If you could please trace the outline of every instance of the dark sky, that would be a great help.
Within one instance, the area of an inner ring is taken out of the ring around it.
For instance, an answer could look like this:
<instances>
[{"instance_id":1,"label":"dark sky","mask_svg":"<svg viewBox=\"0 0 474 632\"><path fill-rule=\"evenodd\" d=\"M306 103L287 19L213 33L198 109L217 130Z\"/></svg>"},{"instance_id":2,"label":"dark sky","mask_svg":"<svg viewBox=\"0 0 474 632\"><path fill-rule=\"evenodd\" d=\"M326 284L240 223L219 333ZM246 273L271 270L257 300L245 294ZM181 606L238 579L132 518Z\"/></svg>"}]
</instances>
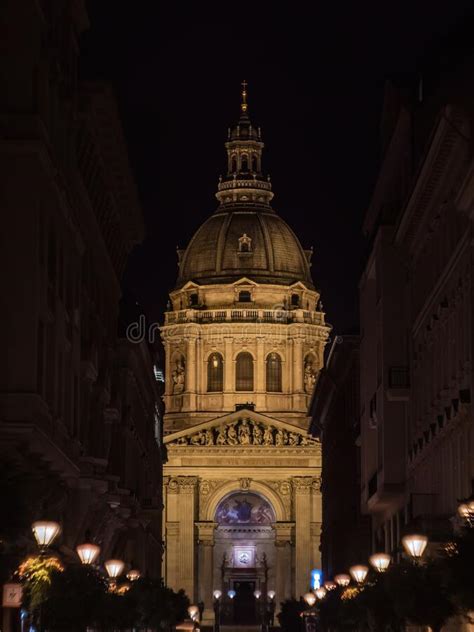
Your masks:
<instances>
[{"instance_id":1,"label":"dark sky","mask_svg":"<svg viewBox=\"0 0 474 632\"><path fill-rule=\"evenodd\" d=\"M133 2L104 0L88 2L91 29L82 36L81 73L85 78L111 80L118 98L133 168L146 221L147 237L130 259L124 285L154 318L164 308L177 273L176 246L185 246L196 229L216 208L215 192L219 174L225 170L224 144L228 126L238 119L240 82L245 78L249 83L250 119L261 126L265 141L264 170L271 174L275 194L274 209L292 226L305 248L314 245L313 276L322 297L328 319L339 333L352 329L357 321L357 286L364 248L360 228L379 164L379 123L385 78L418 72L438 43L465 24L472 2L415 3L385 2L311 3L311 10L296 2L284 2L285 10L274 3L225 3L217 12L207 3L195 3Z\"/></svg>"}]
</instances>

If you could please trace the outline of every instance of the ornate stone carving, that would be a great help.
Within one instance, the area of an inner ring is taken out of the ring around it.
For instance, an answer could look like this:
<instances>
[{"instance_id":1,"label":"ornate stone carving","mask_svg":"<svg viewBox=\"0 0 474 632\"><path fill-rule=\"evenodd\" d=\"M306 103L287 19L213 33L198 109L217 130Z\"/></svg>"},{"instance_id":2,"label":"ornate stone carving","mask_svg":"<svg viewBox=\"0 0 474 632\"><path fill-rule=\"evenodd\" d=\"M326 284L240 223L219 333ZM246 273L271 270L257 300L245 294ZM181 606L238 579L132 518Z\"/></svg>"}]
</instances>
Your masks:
<instances>
[{"instance_id":1,"label":"ornate stone carving","mask_svg":"<svg viewBox=\"0 0 474 632\"><path fill-rule=\"evenodd\" d=\"M177 476L179 477L170 478L167 485L168 493L193 493L198 481L198 477L192 476Z\"/></svg>"},{"instance_id":2,"label":"ornate stone carving","mask_svg":"<svg viewBox=\"0 0 474 632\"><path fill-rule=\"evenodd\" d=\"M291 480L296 494L305 495L309 495L311 491L313 483L313 477L295 477L291 479Z\"/></svg>"},{"instance_id":3,"label":"ornate stone carving","mask_svg":"<svg viewBox=\"0 0 474 632\"><path fill-rule=\"evenodd\" d=\"M250 487L251 482L251 478L240 478L239 481L240 485L240 489L243 491L248 491Z\"/></svg>"},{"instance_id":4,"label":"ornate stone carving","mask_svg":"<svg viewBox=\"0 0 474 632\"><path fill-rule=\"evenodd\" d=\"M278 428L247 418L243 418L215 427L210 427L200 430L189 436L181 436L170 444L174 446L191 446L195 447L204 446L275 446L279 447L286 446L290 447L305 446L315 447L319 445L318 441L309 437L303 430L295 429L289 431L283 428Z\"/></svg>"},{"instance_id":5,"label":"ornate stone carving","mask_svg":"<svg viewBox=\"0 0 474 632\"><path fill-rule=\"evenodd\" d=\"M304 370L304 386L306 393L311 394L313 391L316 383L318 372L314 365L312 356L308 356L305 361Z\"/></svg>"},{"instance_id":6,"label":"ornate stone carving","mask_svg":"<svg viewBox=\"0 0 474 632\"><path fill-rule=\"evenodd\" d=\"M185 387L185 365L183 356L181 356L176 359L175 367L172 372L173 388L173 394L180 394L184 391Z\"/></svg>"}]
</instances>

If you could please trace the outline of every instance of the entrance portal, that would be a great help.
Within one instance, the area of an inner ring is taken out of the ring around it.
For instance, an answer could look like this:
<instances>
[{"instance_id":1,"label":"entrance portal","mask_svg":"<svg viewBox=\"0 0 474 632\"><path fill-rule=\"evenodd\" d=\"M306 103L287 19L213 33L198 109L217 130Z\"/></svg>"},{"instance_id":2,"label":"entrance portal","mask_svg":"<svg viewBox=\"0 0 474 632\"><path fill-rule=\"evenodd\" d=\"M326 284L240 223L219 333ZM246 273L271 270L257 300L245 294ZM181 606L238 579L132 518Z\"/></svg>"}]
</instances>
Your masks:
<instances>
[{"instance_id":1,"label":"entrance portal","mask_svg":"<svg viewBox=\"0 0 474 632\"><path fill-rule=\"evenodd\" d=\"M234 600L234 623L236 624L249 625L257 622L256 609L256 600L254 594L256 587L256 581L234 581L234 589L236 593Z\"/></svg>"},{"instance_id":2,"label":"entrance portal","mask_svg":"<svg viewBox=\"0 0 474 632\"><path fill-rule=\"evenodd\" d=\"M267 590L275 588L276 564L274 523L275 515L273 508L267 500L255 492L245 491L237 491L223 498L216 509L215 520L218 525L215 532L214 561L214 577L220 577L220 583L217 587L222 591L222 621L229 624L254 625L260 621L261 614L259 608L266 600ZM256 590L260 591L263 599L257 600L254 594ZM229 597L229 592L234 591L235 595Z\"/></svg>"}]
</instances>

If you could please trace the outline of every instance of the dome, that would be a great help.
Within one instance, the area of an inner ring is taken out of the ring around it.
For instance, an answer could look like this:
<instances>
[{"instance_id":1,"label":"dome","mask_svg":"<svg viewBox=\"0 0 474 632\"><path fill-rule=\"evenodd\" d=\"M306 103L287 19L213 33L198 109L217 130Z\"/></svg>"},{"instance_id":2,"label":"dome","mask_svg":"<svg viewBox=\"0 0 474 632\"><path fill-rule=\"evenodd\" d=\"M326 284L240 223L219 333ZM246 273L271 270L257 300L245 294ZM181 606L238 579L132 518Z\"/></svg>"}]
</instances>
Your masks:
<instances>
[{"instance_id":1,"label":"dome","mask_svg":"<svg viewBox=\"0 0 474 632\"><path fill-rule=\"evenodd\" d=\"M219 209L198 229L181 258L178 287L182 287L187 281L194 281L201 284L228 283L243 277L247 277L257 282L290 285L298 280L313 288L309 264L310 252L303 251L298 239L287 223L270 208L265 209L234 205L230 208Z\"/></svg>"}]
</instances>

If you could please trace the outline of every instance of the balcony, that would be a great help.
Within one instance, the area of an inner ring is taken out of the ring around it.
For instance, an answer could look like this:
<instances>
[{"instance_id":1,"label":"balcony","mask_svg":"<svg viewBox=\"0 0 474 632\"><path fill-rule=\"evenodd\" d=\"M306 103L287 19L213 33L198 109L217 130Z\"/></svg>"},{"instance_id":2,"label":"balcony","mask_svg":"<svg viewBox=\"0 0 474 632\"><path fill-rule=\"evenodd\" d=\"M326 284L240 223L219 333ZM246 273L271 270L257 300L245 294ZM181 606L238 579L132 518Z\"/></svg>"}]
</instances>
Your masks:
<instances>
[{"instance_id":1,"label":"balcony","mask_svg":"<svg viewBox=\"0 0 474 632\"><path fill-rule=\"evenodd\" d=\"M251 322L260 323L276 323L280 324L299 323L304 323L324 326L324 321L322 313L318 312L300 309L288 310L280 309L260 309L252 308L248 309L240 308L227 308L225 309L204 310L200 309L189 309L169 312L165 313L165 325L170 325L194 322L198 324Z\"/></svg>"}]
</instances>

